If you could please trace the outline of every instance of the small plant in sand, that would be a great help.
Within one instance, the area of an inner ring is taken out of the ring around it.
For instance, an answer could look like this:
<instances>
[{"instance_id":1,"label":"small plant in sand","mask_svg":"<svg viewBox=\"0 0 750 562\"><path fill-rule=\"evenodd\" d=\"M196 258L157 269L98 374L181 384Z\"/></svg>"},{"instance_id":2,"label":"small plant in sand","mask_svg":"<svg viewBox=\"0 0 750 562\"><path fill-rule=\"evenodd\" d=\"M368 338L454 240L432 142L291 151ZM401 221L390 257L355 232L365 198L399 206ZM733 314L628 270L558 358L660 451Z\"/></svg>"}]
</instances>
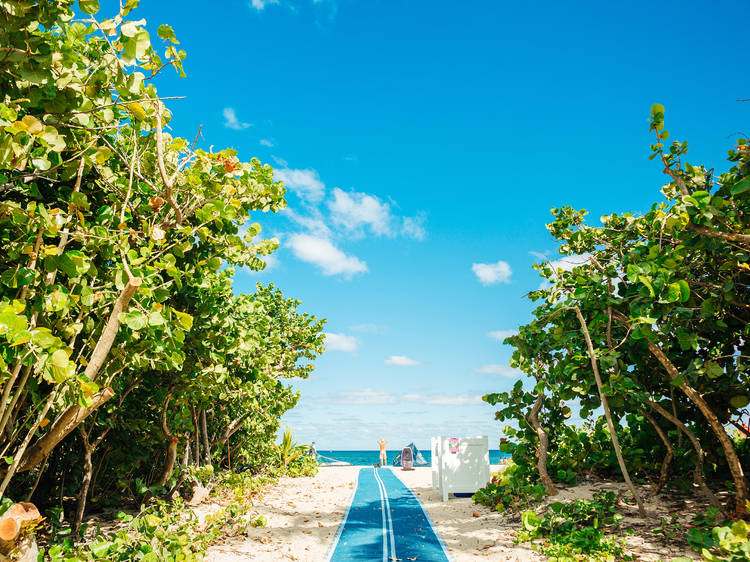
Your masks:
<instances>
[{"instance_id":1,"label":"small plant in sand","mask_svg":"<svg viewBox=\"0 0 750 562\"><path fill-rule=\"evenodd\" d=\"M525 511L522 516L523 529L518 536L518 542L535 541L534 546L554 561L561 562L582 560L593 561L607 561L626 558L621 542L608 534L617 529L622 516L615 512L616 496L611 492L602 492L597 494L590 500L578 500L570 502L555 502L550 504L541 516L531 510Z\"/></svg>"}]
</instances>

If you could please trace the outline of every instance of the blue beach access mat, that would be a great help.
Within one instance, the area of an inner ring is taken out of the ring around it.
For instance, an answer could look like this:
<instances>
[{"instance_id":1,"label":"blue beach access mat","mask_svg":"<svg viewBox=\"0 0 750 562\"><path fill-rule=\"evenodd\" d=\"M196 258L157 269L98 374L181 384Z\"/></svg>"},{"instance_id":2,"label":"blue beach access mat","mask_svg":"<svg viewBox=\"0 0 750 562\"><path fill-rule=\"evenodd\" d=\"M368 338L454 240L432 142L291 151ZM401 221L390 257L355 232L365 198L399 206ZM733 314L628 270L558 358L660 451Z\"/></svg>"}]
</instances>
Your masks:
<instances>
[{"instance_id":1,"label":"blue beach access mat","mask_svg":"<svg viewBox=\"0 0 750 562\"><path fill-rule=\"evenodd\" d=\"M328 562L376 562L410 561L423 562L449 562L447 551L417 497L388 469L364 468L359 471L358 484L350 506L338 531L328 558Z\"/></svg>"}]
</instances>

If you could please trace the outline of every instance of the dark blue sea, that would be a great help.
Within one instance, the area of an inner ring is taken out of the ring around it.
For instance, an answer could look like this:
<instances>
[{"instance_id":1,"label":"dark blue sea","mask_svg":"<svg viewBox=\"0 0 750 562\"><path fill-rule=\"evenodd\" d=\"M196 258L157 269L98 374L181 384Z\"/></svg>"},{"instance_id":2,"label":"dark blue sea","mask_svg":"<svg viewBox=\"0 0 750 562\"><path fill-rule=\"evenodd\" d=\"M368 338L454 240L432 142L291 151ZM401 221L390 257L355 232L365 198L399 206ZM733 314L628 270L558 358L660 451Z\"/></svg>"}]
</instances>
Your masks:
<instances>
[{"instance_id":1,"label":"dark blue sea","mask_svg":"<svg viewBox=\"0 0 750 562\"><path fill-rule=\"evenodd\" d=\"M317 450L321 464L331 463L333 460L346 462L354 465L365 466L372 465L378 462L380 453L376 450L361 450L357 451L349 450ZM489 450L490 464L500 464L500 459L510 457L509 454L503 453L498 450ZM401 451L389 450L387 454L388 463L391 464L393 460ZM431 454L429 449L419 451L428 463L431 461Z\"/></svg>"}]
</instances>

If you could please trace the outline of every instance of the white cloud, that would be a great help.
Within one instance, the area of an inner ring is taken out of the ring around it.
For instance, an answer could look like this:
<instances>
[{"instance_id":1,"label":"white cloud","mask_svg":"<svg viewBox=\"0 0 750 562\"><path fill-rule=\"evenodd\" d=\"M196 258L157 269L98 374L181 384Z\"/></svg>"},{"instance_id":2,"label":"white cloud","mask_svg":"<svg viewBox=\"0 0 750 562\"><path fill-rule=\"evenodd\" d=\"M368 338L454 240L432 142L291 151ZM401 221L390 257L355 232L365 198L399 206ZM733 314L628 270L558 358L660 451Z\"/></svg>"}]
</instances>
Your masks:
<instances>
[{"instance_id":1,"label":"white cloud","mask_svg":"<svg viewBox=\"0 0 750 562\"><path fill-rule=\"evenodd\" d=\"M260 139L259 144L263 146L269 147L273 147L275 145L274 144L271 140L265 139Z\"/></svg>"},{"instance_id":2,"label":"white cloud","mask_svg":"<svg viewBox=\"0 0 750 562\"><path fill-rule=\"evenodd\" d=\"M288 162L284 159L275 155L272 155L271 157L275 163L279 166L284 167L288 167Z\"/></svg>"},{"instance_id":3,"label":"white cloud","mask_svg":"<svg viewBox=\"0 0 750 562\"><path fill-rule=\"evenodd\" d=\"M492 331L487 333L488 337L502 343L506 338L514 335L518 334L518 330L500 330L498 331Z\"/></svg>"},{"instance_id":4,"label":"white cloud","mask_svg":"<svg viewBox=\"0 0 750 562\"><path fill-rule=\"evenodd\" d=\"M589 261L590 256L589 252L584 254L567 256L549 262L549 266L554 270L561 269L565 271L570 271L576 267L584 265Z\"/></svg>"},{"instance_id":5,"label":"white cloud","mask_svg":"<svg viewBox=\"0 0 750 562\"><path fill-rule=\"evenodd\" d=\"M391 404L396 403L397 397L392 393L385 391L381 391L368 388L366 389L340 392L337 396L331 396L320 398L316 401L324 403L347 404Z\"/></svg>"},{"instance_id":6,"label":"white cloud","mask_svg":"<svg viewBox=\"0 0 750 562\"><path fill-rule=\"evenodd\" d=\"M283 181L285 186L293 190L301 197L311 202L316 203L321 201L325 192L325 185L320 179L318 172L313 169L296 169L282 168L274 170L276 179Z\"/></svg>"},{"instance_id":7,"label":"white cloud","mask_svg":"<svg viewBox=\"0 0 750 562\"><path fill-rule=\"evenodd\" d=\"M360 342L356 337L337 333L325 333L326 342L325 345L327 350L332 350L350 352L356 351Z\"/></svg>"},{"instance_id":8,"label":"white cloud","mask_svg":"<svg viewBox=\"0 0 750 562\"><path fill-rule=\"evenodd\" d=\"M377 235L392 235L392 217L389 204L381 201L378 197L365 193L352 192L348 193L336 187L333 191L333 199L327 203L334 223L342 227L349 232L362 234L364 227L369 227Z\"/></svg>"},{"instance_id":9,"label":"white cloud","mask_svg":"<svg viewBox=\"0 0 750 562\"><path fill-rule=\"evenodd\" d=\"M261 11L268 5L274 4L278 4L280 0L251 0L251 6L257 10Z\"/></svg>"},{"instance_id":10,"label":"white cloud","mask_svg":"<svg viewBox=\"0 0 750 562\"><path fill-rule=\"evenodd\" d=\"M333 275L342 274L348 278L357 273L363 273L368 271L367 264L354 256L349 256L335 246L328 238L315 236L308 234L294 234L289 237L287 245L291 247L296 257L304 261L315 265L321 269L324 275Z\"/></svg>"},{"instance_id":11,"label":"white cloud","mask_svg":"<svg viewBox=\"0 0 750 562\"><path fill-rule=\"evenodd\" d=\"M454 394L408 394L403 396L403 400L432 405L455 405L453 406L463 405L482 404L481 396L477 395L462 394L458 395Z\"/></svg>"},{"instance_id":12,"label":"white cloud","mask_svg":"<svg viewBox=\"0 0 750 562\"><path fill-rule=\"evenodd\" d=\"M549 254L551 253L548 251L543 252L533 251L529 251L529 254L533 256L542 261L548 261L550 258Z\"/></svg>"},{"instance_id":13,"label":"white cloud","mask_svg":"<svg viewBox=\"0 0 750 562\"><path fill-rule=\"evenodd\" d=\"M514 378L522 376L522 372L507 365L497 364L488 364L476 369L476 372L483 374L496 374L505 377Z\"/></svg>"},{"instance_id":14,"label":"white cloud","mask_svg":"<svg viewBox=\"0 0 750 562\"><path fill-rule=\"evenodd\" d=\"M413 366L420 365L421 362L410 358L405 356L398 356L394 355L384 361L386 365L397 366Z\"/></svg>"},{"instance_id":15,"label":"white cloud","mask_svg":"<svg viewBox=\"0 0 750 562\"><path fill-rule=\"evenodd\" d=\"M501 260L496 263L489 264L481 263L476 263L472 264L472 269L481 283L486 286L497 283L510 283L510 279L512 272L510 265L506 262Z\"/></svg>"},{"instance_id":16,"label":"white cloud","mask_svg":"<svg viewBox=\"0 0 750 562\"><path fill-rule=\"evenodd\" d=\"M426 231L425 226L426 218L423 212L413 217L404 217L402 223L402 227L401 231L404 236L421 241L426 238Z\"/></svg>"},{"instance_id":17,"label":"white cloud","mask_svg":"<svg viewBox=\"0 0 750 562\"><path fill-rule=\"evenodd\" d=\"M230 107L226 107L223 111L223 115L225 119L225 127L236 130L242 130L247 128L251 126L251 123L240 122L237 117L236 113L234 109Z\"/></svg>"},{"instance_id":18,"label":"white cloud","mask_svg":"<svg viewBox=\"0 0 750 562\"><path fill-rule=\"evenodd\" d=\"M308 233L321 237L329 238L331 233L329 228L321 214L315 209L311 210L312 216L307 216L299 213L288 207L282 211L282 214L308 231Z\"/></svg>"}]
</instances>

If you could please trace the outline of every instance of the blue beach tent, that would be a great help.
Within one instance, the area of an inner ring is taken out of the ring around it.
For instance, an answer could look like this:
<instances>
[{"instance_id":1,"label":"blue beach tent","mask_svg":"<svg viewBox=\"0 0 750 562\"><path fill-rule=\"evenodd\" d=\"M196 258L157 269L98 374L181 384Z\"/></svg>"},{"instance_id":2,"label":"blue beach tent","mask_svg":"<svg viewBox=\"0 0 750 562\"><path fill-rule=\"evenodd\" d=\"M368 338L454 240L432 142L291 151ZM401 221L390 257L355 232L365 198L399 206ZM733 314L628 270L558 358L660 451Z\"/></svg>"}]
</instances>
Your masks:
<instances>
[{"instance_id":1,"label":"blue beach tent","mask_svg":"<svg viewBox=\"0 0 750 562\"><path fill-rule=\"evenodd\" d=\"M412 453L413 461L413 466L419 467L420 466L428 466L429 464L424 458L417 448L414 443L410 443L405 449L407 448L411 449ZM402 466L401 459L401 453L394 458L393 462L393 466L399 467Z\"/></svg>"}]
</instances>

